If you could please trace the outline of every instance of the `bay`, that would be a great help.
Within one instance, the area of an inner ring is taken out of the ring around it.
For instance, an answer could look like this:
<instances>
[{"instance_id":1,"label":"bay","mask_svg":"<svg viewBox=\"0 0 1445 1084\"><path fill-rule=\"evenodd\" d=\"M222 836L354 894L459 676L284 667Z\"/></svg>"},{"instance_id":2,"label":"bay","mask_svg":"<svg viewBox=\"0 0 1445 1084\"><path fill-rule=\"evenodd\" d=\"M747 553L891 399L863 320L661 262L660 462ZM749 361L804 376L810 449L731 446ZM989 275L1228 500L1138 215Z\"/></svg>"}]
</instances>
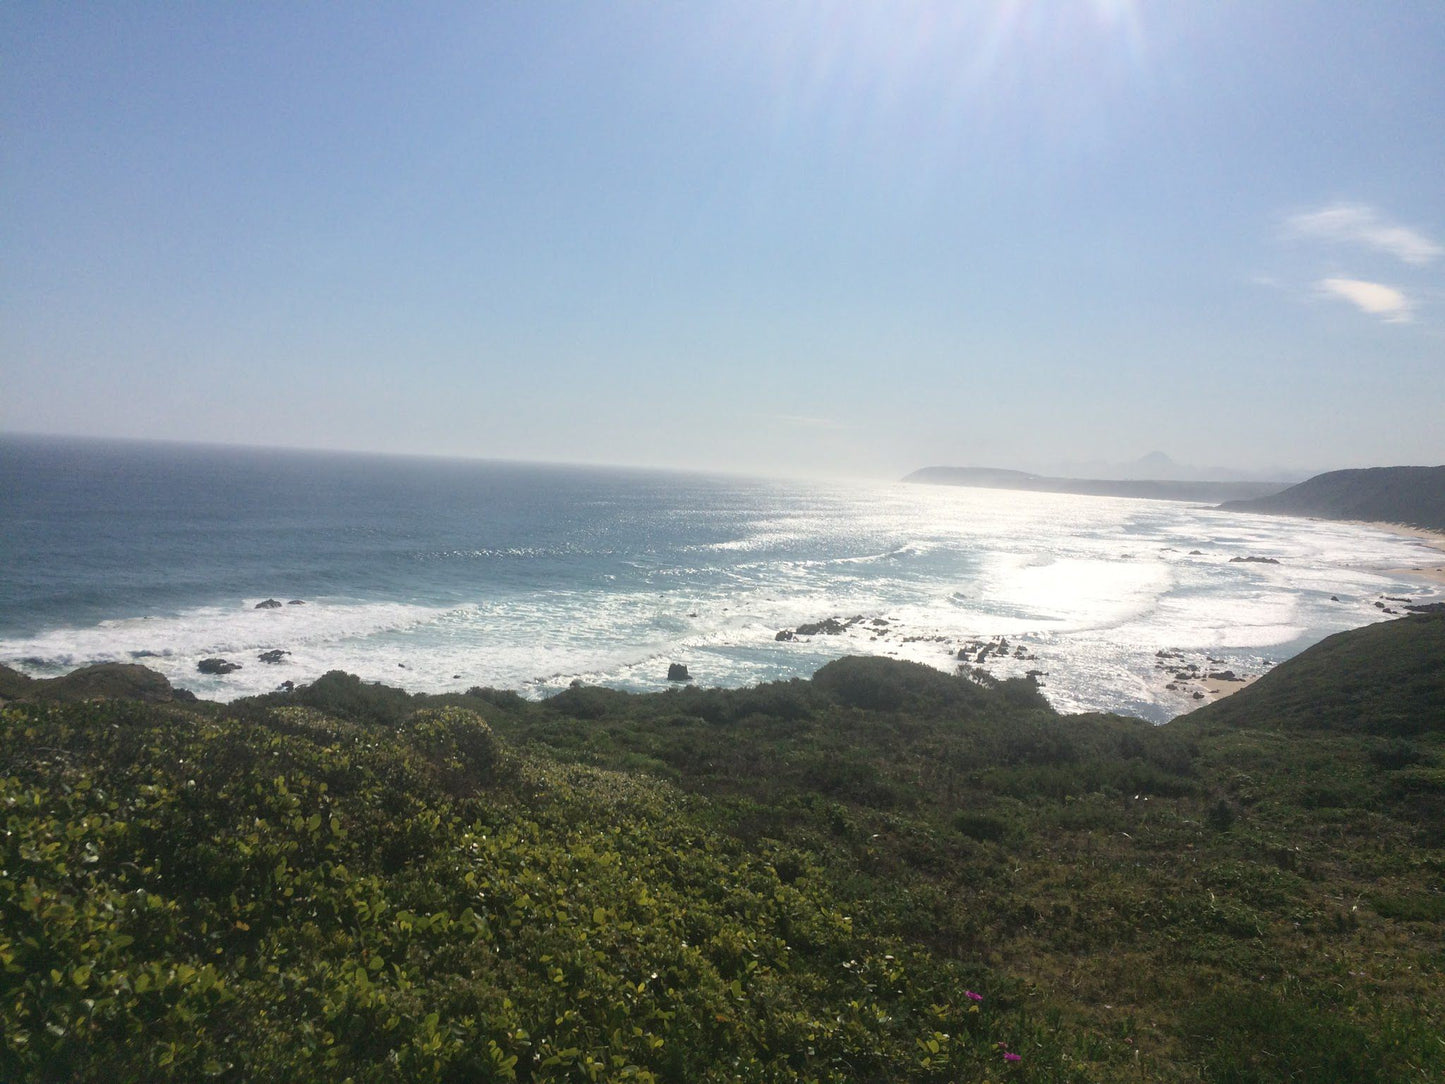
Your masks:
<instances>
[{"instance_id":1,"label":"bay","mask_svg":"<svg viewBox=\"0 0 1445 1084\"><path fill-rule=\"evenodd\" d=\"M1420 561L1423 542L1366 526L1229 513L1185 503L881 483L797 482L606 468L9 436L0 437L0 661L41 677L97 661L142 661L205 698L232 699L339 669L420 692L488 685L542 697L577 680L635 690L664 688L672 661L706 685L736 686L808 674L840 654L877 653L954 669L960 650L993 643L983 668L998 678L1033 672L1060 710L1117 710L1161 722L1196 705L1192 687L1169 680L1176 664L1255 675L1331 633L1384 618L1382 597L1440 598L1439 588L1394 570ZM206 657L228 657L242 668L227 675L201 675L195 665ZM778 640L778 634L832 618L846 630ZM257 657L273 649L288 653L275 665Z\"/></svg>"}]
</instances>

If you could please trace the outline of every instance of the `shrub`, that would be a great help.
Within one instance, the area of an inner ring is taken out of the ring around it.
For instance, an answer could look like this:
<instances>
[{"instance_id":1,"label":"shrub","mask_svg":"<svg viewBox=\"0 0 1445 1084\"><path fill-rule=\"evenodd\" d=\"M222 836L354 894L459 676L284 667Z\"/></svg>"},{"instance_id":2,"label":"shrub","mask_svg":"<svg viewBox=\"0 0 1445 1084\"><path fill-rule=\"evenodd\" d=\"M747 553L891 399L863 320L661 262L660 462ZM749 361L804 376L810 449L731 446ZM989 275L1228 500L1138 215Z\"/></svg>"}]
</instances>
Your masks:
<instances>
[{"instance_id":1,"label":"shrub","mask_svg":"<svg viewBox=\"0 0 1445 1084\"><path fill-rule=\"evenodd\" d=\"M987 699L987 694L971 682L945 673L920 663L903 662L876 657L847 657L830 663L819 670L812 679L815 686L837 702L846 706L864 709L892 711L929 705L952 706L978 703Z\"/></svg>"},{"instance_id":2,"label":"shrub","mask_svg":"<svg viewBox=\"0 0 1445 1084\"><path fill-rule=\"evenodd\" d=\"M328 672L311 684L298 687L291 695L291 701L315 708L333 716L355 722L394 725L399 724L411 708L412 697L404 691L376 683L363 683L359 677L337 670Z\"/></svg>"},{"instance_id":3,"label":"shrub","mask_svg":"<svg viewBox=\"0 0 1445 1084\"><path fill-rule=\"evenodd\" d=\"M484 782L492 778L499 756L498 743L489 725L475 712L455 707L424 708L414 713L407 722L406 733L412 745L427 758L451 776L461 775L478 782Z\"/></svg>"},{"instance_id":4,"label":"shrub","mask_svg":"<svg viewBox=\"0 0 1445 1084\"><path fill-rule=\"evenodd\" d=\"M960 811L953 818L953 827L962 834L972 839L980 841L1000 841L1007 835L1008 825L1002 818L992 815L967 811Z\"/></svg>"},{"instance_id":5,"label":"shrub","mask_svg":"<svg viewBox=\"0 0 1445 1084\"><path fill-rule=\"evenodd\" d=\"M1212 806L1206 816L1206 823L1214 830L1220 832L1228 831L1234 824L1236 817L1235 811L1225 799L1221 797Z\"/></svg>"}]
</instances>

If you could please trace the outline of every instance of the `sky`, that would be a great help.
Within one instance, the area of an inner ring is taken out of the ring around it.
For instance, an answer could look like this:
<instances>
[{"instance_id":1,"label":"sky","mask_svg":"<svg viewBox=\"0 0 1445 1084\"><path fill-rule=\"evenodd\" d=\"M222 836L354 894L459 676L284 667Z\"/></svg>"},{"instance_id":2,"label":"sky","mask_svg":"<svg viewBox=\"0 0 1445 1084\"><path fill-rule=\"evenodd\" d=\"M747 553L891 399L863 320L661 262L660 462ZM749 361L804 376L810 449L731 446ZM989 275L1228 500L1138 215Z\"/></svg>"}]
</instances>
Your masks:
<instances>
[{"instance_id":1,"label":"sky","mask_svg":"<svg viewBox=\"0 0 1445 1084\"><path fill-rule=\"evenodd\" d=\"M1445 4L1096 0L383 4L8 3L0 5L0 430L814 476L896 477L925 464L1059 470L1164 452L1179 463L1262 472L1445 461Z\"/></svg>"}]
</instances>

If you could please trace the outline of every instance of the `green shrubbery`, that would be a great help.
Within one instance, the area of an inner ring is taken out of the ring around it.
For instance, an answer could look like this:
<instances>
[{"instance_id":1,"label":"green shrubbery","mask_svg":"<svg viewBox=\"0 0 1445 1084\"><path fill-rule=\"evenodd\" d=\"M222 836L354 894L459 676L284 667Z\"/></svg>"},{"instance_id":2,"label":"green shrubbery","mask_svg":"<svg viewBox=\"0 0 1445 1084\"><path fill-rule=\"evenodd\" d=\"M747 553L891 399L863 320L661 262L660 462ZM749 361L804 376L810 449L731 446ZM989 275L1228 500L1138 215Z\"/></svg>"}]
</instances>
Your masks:
<instances>
[{"instance_id":1,"label":"green shrubbery","mask_svg":"<svg viewBox=\"0 0 1445 1084\"><path fill-rule=\"evenodd\" d=\"M499 692L419 697L331 673L312 686L227 707L94 702L0 708L0 1080L150 1080L1161 1081L1408 1080L1445 1076L1443 981L1440 732L1408 721L1408 737L1374 738L1184 721L1162 728L1106 716L1057 717L1025 686L991 686L882 660L847 660L806 681L732 692L689 688L642 698L582 687L537 704Z\"/></svg>"}]
</instances>

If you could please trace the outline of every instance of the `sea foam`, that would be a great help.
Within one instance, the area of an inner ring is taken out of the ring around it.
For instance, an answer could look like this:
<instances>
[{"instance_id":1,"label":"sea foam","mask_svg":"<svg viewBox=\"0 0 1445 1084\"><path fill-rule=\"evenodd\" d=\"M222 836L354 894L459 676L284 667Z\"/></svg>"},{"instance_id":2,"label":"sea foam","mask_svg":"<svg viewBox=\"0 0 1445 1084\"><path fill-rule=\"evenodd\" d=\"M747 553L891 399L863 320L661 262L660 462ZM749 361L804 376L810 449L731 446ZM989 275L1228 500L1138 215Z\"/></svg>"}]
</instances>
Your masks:
<instances>
[{"instance_id":1,"label":"sea foam","mask_svg":"<svg viewBox=\"0 0 1445 1084\"><path fill-rule=\"evenodd\" d=\"M486 684L542 697L578 680L637 690L665 688L668 663L683 662L700 683L730 686L800 676L845 653L876 653L950 669L971 665L979 644L1008 640L1008 651L990 650L983 668L1001 678L1036 671L1049 700L1064 710L1119 710L1162 721L1198 703L1160 670L1159 650L1197 653L1197 665L1256 674L1330 633L1384 618L1382 596L1439 599L1439 588L1396 570L1427 556L1421 541L1357 525L1233 514L1185 503L940 487L816 485L479 464L224 458L195 463L165 460L166 487L146 490L145 517L118 512L126 530L101 530L126 496L61 472L36 472L49 488L14 518L0 550L0 660L42 677L96 661L140 661L206 698L231 699L340 669L416 691L448 691ZM157 467L150 460L104 474L106 485L144 487ZM829 617L846 624L839 634L777 636ZM196 664L213 656L242 664L226 676L202 675ZM213 493L218 475L241 493L230 502ZM268 595L305 604L255 609ZM287 653L274 665L258 657L276 649Z\"/></svg>"}]
</instances>

